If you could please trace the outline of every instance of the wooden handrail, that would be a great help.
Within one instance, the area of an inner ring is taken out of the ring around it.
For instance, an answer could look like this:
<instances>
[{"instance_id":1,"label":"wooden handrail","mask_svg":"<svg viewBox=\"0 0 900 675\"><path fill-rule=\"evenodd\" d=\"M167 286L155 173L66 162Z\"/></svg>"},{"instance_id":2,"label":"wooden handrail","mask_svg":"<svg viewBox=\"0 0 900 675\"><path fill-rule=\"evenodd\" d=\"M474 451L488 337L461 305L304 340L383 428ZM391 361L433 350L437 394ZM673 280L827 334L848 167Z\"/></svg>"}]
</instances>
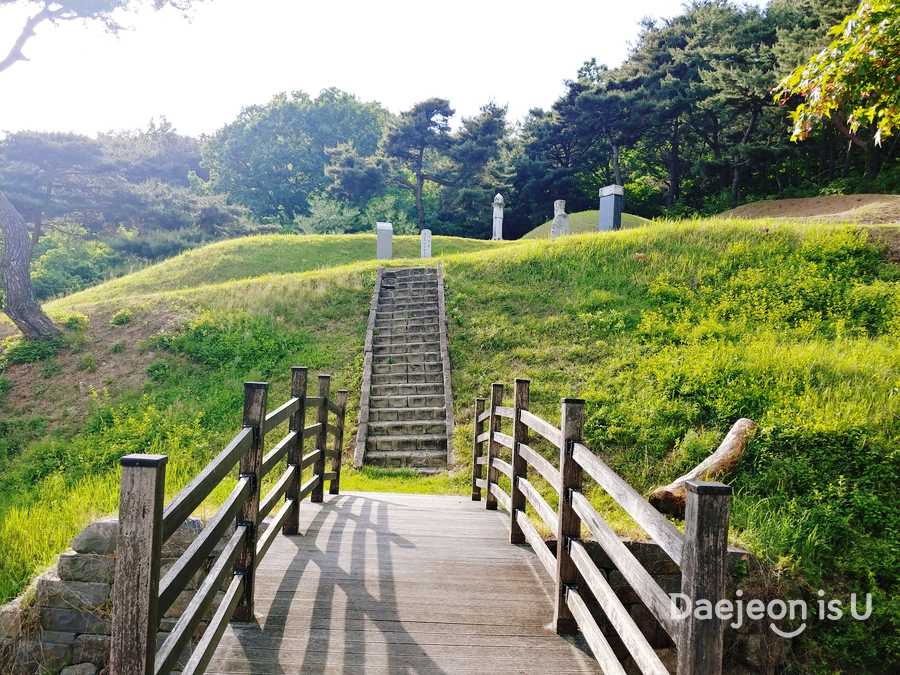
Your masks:
<instances>
[{"instance_id":1,"label":"wooden handrail","mask_svg":"<svg viewBox=\"0 0 900 675\"><path fill-rule=\"evenodd\" d=\"M163 504L166 456L130 455L122 458L122 478L117 556L123 561L116 570L112 641L111 675L166 675L171 671L229 573L233 577L224 598L183 672L198 675L206 668L229 620L252 620L255 570L280 531L290 535L297 532L297 506L307 496L321 499L323 484L330 481L330 492L337 495L348 392L342 389L333 401L329 395L329 375L319 375L319 397L306 397L306 368L292 368L291 398L272 412L266 413L267 383L246 383L243 428L228 444L167 506ZM240 469L236 486L216 514L160 581L161 545L238 465ZM157 623L205 562L236 519L238 526L161 649L156 646ZM290 419L289 433L264 455L264 438L269 431ZM283 472L275 486L260 500L261 479L287 457ZM284 497L284 502L262 537L258 537L258 526ZM316 424L304 426L309 407L316 407ZM315 436L315 449L304 457L304 440ZM314 464L313 476L301 486L301 472ZM331 471L325 472L325 458L333 459ZM334 423L329 423L329 412L335 414Z\"/></svg>"},{"instance_id":2,"label":"wooden handrail","mask_svg":"<svg viewBox=\"0 0 900 675\"><path fill-rule=\"evenodd\" d=\"M582 473L592 477L657 543L682 571L682 592L695 604L700 598L716 603L724 594L730 488L719 483L689 481L685 535L581 442L585 403L578 399L563 399L559 429L529 411L528 380L516 380L515 408L501 406L503 384L493 383L490 400L476 399L473 464L473 500L479 499L481 490L487 489L487 508L499 503L510 512L510 543L529 543L548 572L556 578L557 591L554 606L554 628L561 633L581 629L605 673L625 672L584 601L579 581L590 590L644 675L665 675L666 669L580 541L581 528L585 526L640 599L678 646L678 675L708 674L721 675L723 621L701 621L692 615L681 621L674 603L581 492ZM554 558L524 511L529 502L540 517L556 533L557 553ZM561 450L559 470L527 444L530 429ZM554 511L525 475L530 465L559 495L559 511ZM496 484L500 472L510 477L512 489L509 496ZM513 435L500 432L500 418L513 420ZM498 456L501 448L511 449L509 463ZM481 478L483 465L488 467L487 480ZM488 442L488 452L482 457L483 444Z\"/></svg>"}]
</instances>

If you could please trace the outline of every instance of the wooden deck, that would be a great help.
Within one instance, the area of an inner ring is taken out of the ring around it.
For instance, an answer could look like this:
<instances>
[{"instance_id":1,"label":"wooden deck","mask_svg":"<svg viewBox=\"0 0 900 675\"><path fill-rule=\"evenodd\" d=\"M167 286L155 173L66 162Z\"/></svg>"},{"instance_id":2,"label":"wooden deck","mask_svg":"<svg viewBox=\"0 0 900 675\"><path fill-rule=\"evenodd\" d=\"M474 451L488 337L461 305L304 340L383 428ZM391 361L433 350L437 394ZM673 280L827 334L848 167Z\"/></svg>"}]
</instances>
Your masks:
<instances>
[{"instance_id":1,"label":"wooden deck","mask_svg":"<svg viewBox=\"0 0 900 675\"><path fill-rule=\"evenodd\" d=\"M563 639L545 628L552 619L553 584L529 547L508 544L508 513L484 510L484 504L457 497L362 493L347 493L325 497L324 504L303 503L300 510L300 536L278 537L258 570L256 596L258 624L230 624L207 672L224 674L293 675L431 675L463 673L470 675L549 675L557 673L603 673L580 636Z\"/></svg>"}]
</instances>

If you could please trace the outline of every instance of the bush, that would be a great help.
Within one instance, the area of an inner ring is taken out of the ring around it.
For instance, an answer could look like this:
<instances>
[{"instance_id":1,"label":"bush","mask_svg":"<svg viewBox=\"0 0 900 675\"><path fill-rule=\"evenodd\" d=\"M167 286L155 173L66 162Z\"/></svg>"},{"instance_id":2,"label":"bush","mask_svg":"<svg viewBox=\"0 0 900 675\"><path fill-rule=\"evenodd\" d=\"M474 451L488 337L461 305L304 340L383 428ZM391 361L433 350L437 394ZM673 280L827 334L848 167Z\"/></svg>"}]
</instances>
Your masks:
<instances>
[{"instance_id":1,"label":"bush","mask_svg":"<svg viewBox=\"0 0 900 675\"><path fill-rule=\"evenodd\" d=\"M111 318L110 323L110 327L118 326L126 324L131 322L133 318L132 312L127 309L123 309L118 312Z\"/></svg>"}]
</instances>

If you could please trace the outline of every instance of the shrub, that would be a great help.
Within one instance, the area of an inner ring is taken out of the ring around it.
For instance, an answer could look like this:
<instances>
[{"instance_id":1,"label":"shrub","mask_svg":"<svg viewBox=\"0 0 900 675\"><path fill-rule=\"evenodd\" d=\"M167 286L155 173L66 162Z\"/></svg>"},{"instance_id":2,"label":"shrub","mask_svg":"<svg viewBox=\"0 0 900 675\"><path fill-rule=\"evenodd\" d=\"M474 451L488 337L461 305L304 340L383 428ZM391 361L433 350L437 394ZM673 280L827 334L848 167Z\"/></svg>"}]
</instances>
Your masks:
<instances>
[{"instance_id":1,"label":"shrub","mask_svg":"<svg viewBox=\"0 0 900 675\"><path fill-rule=\"evenodd\" d=\"M123 309L118 312L111 318L110 323L110 327L118 326L126 324L131 322L133 318L133 315L131 311L127 309Z\"/></svg>"}]
</instances>

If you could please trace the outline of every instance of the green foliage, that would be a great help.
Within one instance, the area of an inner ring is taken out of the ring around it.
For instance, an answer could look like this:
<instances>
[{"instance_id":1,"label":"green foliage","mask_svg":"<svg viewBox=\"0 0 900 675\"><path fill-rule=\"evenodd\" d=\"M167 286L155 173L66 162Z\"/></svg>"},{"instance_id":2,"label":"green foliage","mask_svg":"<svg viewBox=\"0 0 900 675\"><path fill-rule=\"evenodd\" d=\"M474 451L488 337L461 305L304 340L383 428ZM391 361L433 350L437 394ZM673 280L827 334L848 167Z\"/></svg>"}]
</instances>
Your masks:
<instances>
[{"instance_id":1,"label":"green foliage","mask_svg":"<svg viewBox=\"0 0 900 675\"><path fill-rule=\"evenodd\" d=\"M793 139L806 139L814 125L824 118L847 125L851 134L868 125L875 128L875 143L880 144L883 138L891 135L894 128L900 124L900 8L895 3L885 0L864 0L855 11L829 32L835 36L830 46L813 57L808 64L799 67L781 82L776 93L781 101L797 94L805 98L790 115L794 122Z\"/></svg>"},{"instance_id":2,"label":"green foliage","mask_svg":"<svg viewBox=\"0 0 900 675\"><path fill-rule=\"evenodd\" d=\"M84 239L88 232L82 228L69 228L67 232L55 231L40 239L34 252L31 266L32 276L35 292L39 299L45 300L54 296L71 293L96 284L104 279L109 269L120 261L120 257L105 243Z\"/></svg>"},{"instance_id":3,"label":"green foliage","mask_svg":"<svg viewBox=\"0 0 900 675\"><path fill-rule=\"evenodd\" d=\"M110 327L124 325L131 322L133 319L133 315L130 309L123 309L114 314L110 321Z\"/></svg>"},{"instance_id":4,"label":"green foliage","mask_svg":"<svg viewBox=\"0 0 900 675\"><path fill-rule=\"evenodd\" d=\"M289 357L304 363L319 360L310 348L309 332L305 331L285 332L272 320L239 314L221 315L206 313L199 318L189 323L181 333L161 334L157 339L161 345L175 352L183 353L194 361L219 367L236 367L258 369L265 375L282 370L286 367L283 362Z\"/></svg>"},{"instance_id":5,"label":"green foliage","mask_svg":"<svg viewBox=\"0 0 900 675\"><path fill-rule=\"evenodd\" d=\"M89 323L88 317L82 314L73 314L62 320L62 325L72 331L83 331L88 327Z\"/></svg>"},{"instance_id":6,"label":"green foliage","mask_svg":"<svg viewBox=\"0 0 900 675\"><path fill-rule=\"evenodd\" d=\"M17 339L7 338L6 347L2 354L2 361L8 364L34 363L50 358L58 352L62 346L62 342L57 340L31 341L24 338Z\"/></svg>"}]
</instances>

